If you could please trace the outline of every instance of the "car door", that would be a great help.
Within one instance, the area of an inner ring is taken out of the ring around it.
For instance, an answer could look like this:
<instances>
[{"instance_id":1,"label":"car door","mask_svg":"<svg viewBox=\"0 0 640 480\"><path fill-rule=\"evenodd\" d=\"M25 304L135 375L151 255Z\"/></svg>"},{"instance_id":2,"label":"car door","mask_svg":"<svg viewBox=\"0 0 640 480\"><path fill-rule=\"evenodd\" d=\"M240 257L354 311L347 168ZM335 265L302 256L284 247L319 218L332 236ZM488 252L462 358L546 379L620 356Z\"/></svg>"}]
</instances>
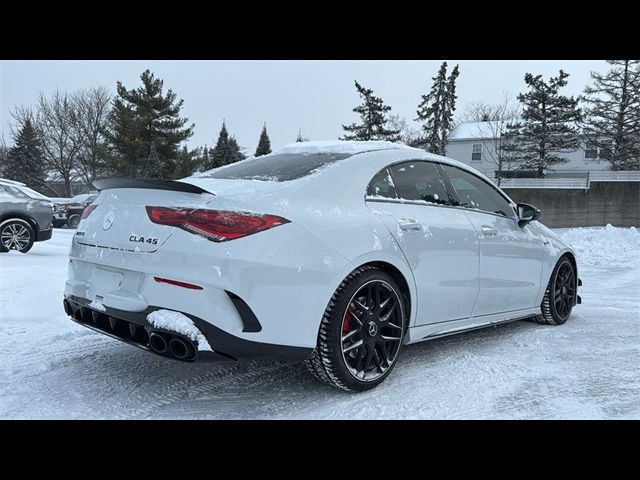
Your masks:
<instances>
[{"instance_id":1,"label":"car door","mask_svg":"<svg viewBox=\"0 0 640 480\"><path fill-rule=\"evenodd\" d=\"M396 240L412 269L417 289L417 299L416 326L461 319L470 317L479 290L478 279L479 249L477 235L473 226L463 210L449 208L451 201L439 171L434 163L425 161L412 161L395 164L377 174L370 184L367 199L368 206L378 213Z\"/></svg>"},{"instance_id":2,"label":"car door","mask_svg":"<svg viewBox=\"0 0 640 480\"><path fill-rule=\"evenodd\" d=\"M529 226L520 227L513 207L509 200L494 187L483 179L465 170L453 166L441 165L446 175L445 182L457 200L478 233L480 251L479 280L480 291L473 312L473 317L506 312L514 312L534 307L540 286L542 267L542 247L540 239L529 231Z\"/></svg>"}]
</instances>

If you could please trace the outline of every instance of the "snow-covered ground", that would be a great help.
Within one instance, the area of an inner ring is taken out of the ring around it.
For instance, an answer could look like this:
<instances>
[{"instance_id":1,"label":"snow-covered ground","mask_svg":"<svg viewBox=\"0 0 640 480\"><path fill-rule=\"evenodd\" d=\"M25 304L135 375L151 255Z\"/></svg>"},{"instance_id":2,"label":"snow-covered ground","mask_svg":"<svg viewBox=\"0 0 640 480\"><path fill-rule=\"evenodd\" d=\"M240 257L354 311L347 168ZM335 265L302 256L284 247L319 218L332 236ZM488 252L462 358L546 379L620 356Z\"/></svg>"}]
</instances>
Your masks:
<instances>
[{"instance_id":1,"label":"snow-covered ground","mask_svg":"<svg viewBox=\"0 0 640 480\"><path fill-rule=\"evenodd\" d=\"M293 363L233 362L190 364L164 359L93 332L70 321L63 312L61 302L67 270L67 255L73 231L56 229L52 241L36 244L28 255L0 253L0 418L640 418L640 233L634 229L608 228L563 229L558 232L572 242L578 253L583 304L577 307L568 323L558 328L518 322L405 347L394 373L377 389L361 394L340 393L316 382L302 365Z\"/></svg>"}]
</instances>

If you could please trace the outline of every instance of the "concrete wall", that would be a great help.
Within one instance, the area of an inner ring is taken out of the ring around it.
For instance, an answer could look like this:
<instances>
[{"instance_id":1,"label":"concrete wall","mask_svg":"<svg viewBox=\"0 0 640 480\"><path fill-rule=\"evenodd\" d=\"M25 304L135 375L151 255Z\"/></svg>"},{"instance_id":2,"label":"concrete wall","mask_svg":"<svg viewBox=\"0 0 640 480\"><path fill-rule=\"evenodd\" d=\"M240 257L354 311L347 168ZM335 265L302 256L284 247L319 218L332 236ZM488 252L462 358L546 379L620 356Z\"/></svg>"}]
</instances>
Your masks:
<instances>
[{"instance_id":1,"label":"concrete wall","mask_svg":"<svg viewBox=\"0 0 640 480\"><path fill-rule=\"evenodd\" d=\"M640 182L597 182L591 181L589 189L533 189L509 188L504 191L516 202L534 205L541 210L540 221L549 227L603 226L607 224L622 227L636 226L640 228Z\"/></svg>"}]
</instances>

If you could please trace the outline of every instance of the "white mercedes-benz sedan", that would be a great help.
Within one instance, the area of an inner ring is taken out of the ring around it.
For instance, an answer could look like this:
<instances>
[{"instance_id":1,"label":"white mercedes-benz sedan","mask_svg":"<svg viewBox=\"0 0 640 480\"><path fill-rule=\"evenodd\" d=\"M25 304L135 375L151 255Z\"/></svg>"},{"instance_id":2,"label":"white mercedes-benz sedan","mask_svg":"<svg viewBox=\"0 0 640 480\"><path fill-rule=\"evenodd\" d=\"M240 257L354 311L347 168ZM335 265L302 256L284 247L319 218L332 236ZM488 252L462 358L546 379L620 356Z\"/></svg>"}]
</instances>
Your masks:
<instances>
[{"instance_id":1,"label":"white mercedes-benz sedan","mask_svg":"<svg viewBox=\"0 0 640 480\"><path fill-rule=\"evenodd\" d=\"M576 258L571 247L538 221L539 211L529 205L515 203L480 172L455 160L388 142L301 142L265 156L251 158L178 181L135 179L109 179L95 182L100 196L85 210L72 242L64 300L65 312L80 324L168 358L190 361L219 357L304 360L317 379L344 390L358 391L373 388L390 374L404 345L508 321L530 319L553 326L564 323L579 300Z\"/></svg>"}]
</instances>

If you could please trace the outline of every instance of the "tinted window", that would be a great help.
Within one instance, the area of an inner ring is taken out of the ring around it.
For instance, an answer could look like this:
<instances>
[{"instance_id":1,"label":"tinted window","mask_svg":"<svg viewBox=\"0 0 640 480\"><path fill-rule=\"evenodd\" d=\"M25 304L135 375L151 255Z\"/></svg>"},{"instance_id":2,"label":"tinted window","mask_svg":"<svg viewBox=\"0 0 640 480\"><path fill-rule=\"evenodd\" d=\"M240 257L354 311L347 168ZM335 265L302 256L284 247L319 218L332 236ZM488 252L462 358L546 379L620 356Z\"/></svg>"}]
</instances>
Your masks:
<instances>
[{"instance_id":1,"label":"tinted window","mask_svg":"<svg viewBox=\"0 0 640 480\"><path fill-rule=\"evenodd\" d=\"M388 169L384 169L384 170L378 173L370 183L367 194L369 196L378 196L388 198L397 198L392 179Z\"/></svg>"},{"instance_id":2,"label":"tinted window","mask_svg":"<svg viewBox=\"0 0 640 480\"><path fill-rule=\"evenodd\" d=\"M422 201L439 204L449 204L449 199L444 184L434 163L421 161L401 163L390 167L391 175L396 194L401 199L417 201Z\"/></svg>"},{"instance_id":3,"label":"tinted window","mask_svg":"<svg viewBox=\"0 0 640 480\"><path fill-rule=\"evenodd\" d=\"M251 179L277 181L286 181L301 178L308 175L318 169L334 162L348 158L351 154L324 154L277 154L251 158L202 174L203 178L236 179Z\"/></svg>"},{"instance_id":4,"label":"tinted window","mask_svg":"<svg viewBox=\"0 0 640 480\"><path fill-rule=\"evenodd\" d=\"M483 180L476 176L459 168L443 165L443 168L447 175L459 198L459 205L463 207L477 209L492 213L510 217L514 215L513 210L509 202L501 195L493 187Z\"/></svg>"},{"instance_id":5,"label":"tinted window","mask_svg":"<svg viewBox=\"0 0 640 480\"><path fill-rule=\"evenodd\" d=\"M6 191L19 198L29 198L28 196L17 188L13 186L7 185L5 185L4 188Z\"/></svg>"}]
</instances>

